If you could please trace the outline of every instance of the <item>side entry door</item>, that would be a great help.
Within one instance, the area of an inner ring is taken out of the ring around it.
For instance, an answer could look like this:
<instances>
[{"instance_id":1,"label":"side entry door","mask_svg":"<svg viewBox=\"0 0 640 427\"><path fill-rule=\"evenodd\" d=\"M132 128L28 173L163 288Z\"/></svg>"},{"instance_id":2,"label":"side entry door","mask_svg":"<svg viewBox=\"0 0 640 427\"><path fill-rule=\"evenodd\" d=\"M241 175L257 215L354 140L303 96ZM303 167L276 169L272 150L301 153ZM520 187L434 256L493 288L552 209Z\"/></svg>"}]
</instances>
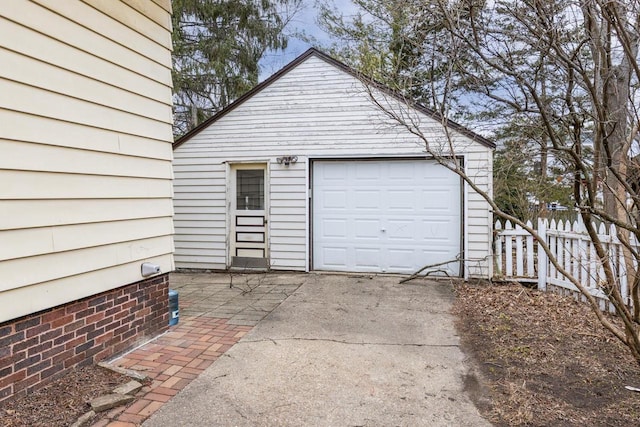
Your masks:
<instances>
[{"instance_id":1,"label":"side entry door","mask_svg":"<svg viewBox=\"0 0 640 427\"><path fill-rule=\"evenodd\" d=\"M231 166L231 190L230 211L231 225L230 230L231 268L268 268L267 221L266 214L267 210L266 183L266 164L236 164Z\"/></svg>"}]
</instances>

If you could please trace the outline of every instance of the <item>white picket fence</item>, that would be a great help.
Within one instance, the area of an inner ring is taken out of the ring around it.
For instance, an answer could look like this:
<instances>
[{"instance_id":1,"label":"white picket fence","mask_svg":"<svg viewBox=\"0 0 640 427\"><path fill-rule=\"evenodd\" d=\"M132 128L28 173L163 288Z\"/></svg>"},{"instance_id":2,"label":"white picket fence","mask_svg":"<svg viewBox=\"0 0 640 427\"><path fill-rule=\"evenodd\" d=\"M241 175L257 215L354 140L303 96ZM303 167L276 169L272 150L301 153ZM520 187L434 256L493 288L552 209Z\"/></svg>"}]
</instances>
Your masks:
<instances>
[{"instance_id":1,"label":"white picket fence","mask_svg":"<svg viewBox=\"0 0 640 427\"><path fill-rule=\"evenodd\" d=\"M494 249L495 257L494 274L495 278L535 283L540 290L552 290L579 296L577 289L549 260L547 255L534 240L533 236L519 225L513 226L508 220L503 224L497 220L494 227ZM536 228L528 221L527 226L535 229L541 238L545 240L560 265L600 300L601 309L613 311L613 306L608 305L608 299L598 284L605 280L603 268L582 222L558 222L539 219ZM598 228L598 235L608 251L614 270L617 275L621 293L627 305L631 305L621 242L617 237L616 229L613 225L608 228L601 224ZM637 242L633 241L633 246L638 247Z\"/></svg>"}]
</instances>

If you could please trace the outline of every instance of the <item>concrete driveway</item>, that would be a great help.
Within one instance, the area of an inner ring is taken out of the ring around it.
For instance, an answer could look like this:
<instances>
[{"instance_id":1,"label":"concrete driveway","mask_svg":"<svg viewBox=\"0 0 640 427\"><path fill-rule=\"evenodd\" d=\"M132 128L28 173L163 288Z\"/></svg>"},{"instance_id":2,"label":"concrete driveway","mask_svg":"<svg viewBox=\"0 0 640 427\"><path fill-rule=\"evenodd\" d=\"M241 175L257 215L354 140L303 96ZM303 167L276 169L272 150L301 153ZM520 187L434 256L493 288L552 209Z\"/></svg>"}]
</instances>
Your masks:
<instances>
[{"instance_id":1,"label":"concrete driveway","mask_svg":"<svg viewBox=\"0 0 640 427\"><path fill-rule=\"evenodd\" d=\"M143 426L477 426L488 425L471 402L465 384L472 383L449 312L453 296L448 282L420 280L400 285L398 277L375 277L348 275L305 274L296 276L304 283L239 342L150 418Z\"/></svg>"}]
</instances>

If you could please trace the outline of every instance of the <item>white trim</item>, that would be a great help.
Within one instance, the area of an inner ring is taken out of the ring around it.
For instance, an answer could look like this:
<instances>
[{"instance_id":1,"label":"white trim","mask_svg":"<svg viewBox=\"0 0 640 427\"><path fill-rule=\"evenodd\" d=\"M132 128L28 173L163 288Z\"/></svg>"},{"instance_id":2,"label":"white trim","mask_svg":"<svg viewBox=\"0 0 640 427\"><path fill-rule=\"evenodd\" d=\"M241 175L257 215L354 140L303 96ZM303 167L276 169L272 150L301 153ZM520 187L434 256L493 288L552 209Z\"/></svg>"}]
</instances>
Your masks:
<instances>
[{"instance_id":1,"label":"white trim","mask_svg":"<svg viewBox=\"0 0 640 427\"><path fill-rule=\"evenodd\" d=\"M266 235L264 241L264 256L270 263L271 231L270 227L271 223L270 218L270 194L271 190L270 177L270 161L248 160L242 161L226 161L227 173L227 185L226 198L227 202L226 217L226 236L227 246L226 253L227 267L231 268L231 261L235 255L236 251L236 227L235 220L236 216L232 208L236 192L236 181L234 177L234 171L246 169L264 169L264 185L264 232Z\"/></svg>"},{"instance_id":2,"label":"white trim","mask_svg":"<svg viewBox=\"0 0 640 427\"><path fill-rule=\"evenodd\" d=\"M462 232L463 234L462 238L463 250L461 265L463 265L463 278L468 281L469 275L469 258L468 249L469 245L468 238L468 194L469 190L468 183L464 179L460 178L463 185L462 190L463 198L462 202L463 202ZM463 153L461 157L463 162L463 169L465 176L468 176L468 159L466 153Z\"/></svg>"},{"instance_id":3,"label":"white trim","mask_svg":"<svg viewBox=\"0 0 640 427\"><path fill-rule=\"evenodd\" d=\"M311 206L311 199L312 195L310 191L311 186L310 173L310 168L311 162L310 158L307 157L305 167L305 180L306 184L305 195L305 221L306 225L305 230L305 272L310 272L311 268L311 263L310 259L311 253L311 236L310 232L311 226L310 212Z\"/></svg>"},{"instance_id":4,"label":"white trim","mask_svg":"<svg viewBox=\"0 0 640 427\"><path fill-rule=\"evenodd\" d=\"M225 166L225 180L226 184L225 195L225 267L230 269L231 263L231 238L230 240L231 232L231 189L232 182L231 169L231 162L225 161L223 163Z\"/></svg>"}]
</instances>

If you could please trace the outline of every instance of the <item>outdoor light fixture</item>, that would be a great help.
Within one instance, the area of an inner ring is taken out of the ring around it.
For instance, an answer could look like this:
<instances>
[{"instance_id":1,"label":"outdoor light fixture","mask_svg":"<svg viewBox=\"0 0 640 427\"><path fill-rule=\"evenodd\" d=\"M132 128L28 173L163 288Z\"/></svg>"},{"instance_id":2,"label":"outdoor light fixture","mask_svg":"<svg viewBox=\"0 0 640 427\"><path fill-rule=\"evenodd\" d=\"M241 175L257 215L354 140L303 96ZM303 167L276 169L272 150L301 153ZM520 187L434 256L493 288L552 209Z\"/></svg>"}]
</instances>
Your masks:
<instances>
[{"instance_id":1,"label":"outdoor light fixture","mask_svg":"<svg viewBox=\"0 0 640 427\"><path fill-rule=\"evenodd\" d=\"M281 156L283 157L278 157L277 160L278 164L283 164L286 166L288 166L292 163L296 163L298 159L297 156Z\"/></svg>"},{"instance_id":2,"label":"outdoor light fixture","mask_svg":"<svg viewBox=\"0 0 640 427\"><path fill-rule=\"evenodd\" d=\"M143 277L147 277L156 274L161 273L161 269L159 265L147 262L145 262L141 264L141 274Z\"/></svg>"}]
</instances>

